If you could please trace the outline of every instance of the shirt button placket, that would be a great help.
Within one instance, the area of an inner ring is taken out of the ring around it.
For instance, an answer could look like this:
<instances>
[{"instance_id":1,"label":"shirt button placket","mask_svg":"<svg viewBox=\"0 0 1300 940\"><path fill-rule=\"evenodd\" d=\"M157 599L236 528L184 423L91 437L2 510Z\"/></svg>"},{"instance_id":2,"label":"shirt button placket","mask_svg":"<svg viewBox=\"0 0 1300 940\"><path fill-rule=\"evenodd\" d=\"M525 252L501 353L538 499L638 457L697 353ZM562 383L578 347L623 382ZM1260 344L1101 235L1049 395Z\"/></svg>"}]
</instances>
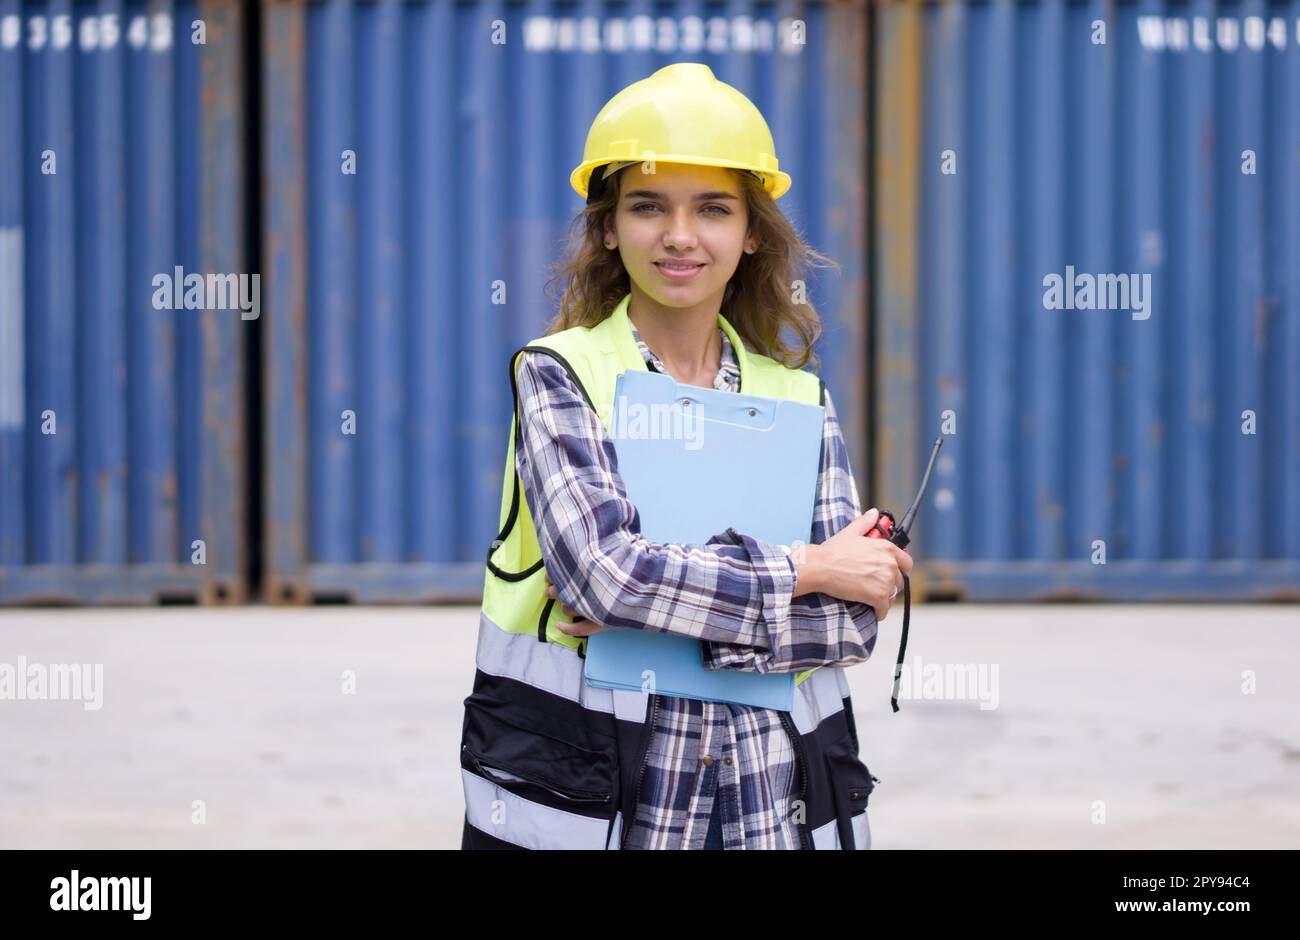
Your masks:
<instances>
[{"instance_id":1,"label":"shirt button placket","mask_svg":"<svg viewBox=\"0 0 1300 940\"><path fill-rule=\"evenodd\" d=\"M721 750L727 755L722 758L723 766L719 766L714 789L715 797L714 812L721 812L723 802L725 798L723 793L724 785L730 786L735 771L725 772L724 768L731 768L735 765L733 758L728 752L733 752L737 745L735 738L735 730L728 711L723 711L726 717L725 725L718 730L723 734ZM724 815L723 820L723 831L724 849L728 847ZM739 782L736 780L735 789L739 793Z\"/></svg>"}]
</instances>

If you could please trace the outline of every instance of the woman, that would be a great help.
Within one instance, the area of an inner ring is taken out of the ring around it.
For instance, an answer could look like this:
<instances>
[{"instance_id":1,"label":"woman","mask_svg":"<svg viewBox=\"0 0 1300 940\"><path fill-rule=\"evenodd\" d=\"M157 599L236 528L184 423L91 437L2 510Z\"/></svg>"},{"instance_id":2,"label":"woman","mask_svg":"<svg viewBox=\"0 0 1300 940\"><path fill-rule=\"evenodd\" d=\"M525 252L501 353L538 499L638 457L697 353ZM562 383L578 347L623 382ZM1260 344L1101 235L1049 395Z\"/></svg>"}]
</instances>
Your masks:
<instances>
[{"instance_id":1,"label":"woman","mask_svg":"<svg viewBox=\"0 0 1300 940\"><path fill-rule=\"evenodd\" d=\"M489 552L474 691L467 700L461 754L467 806L463 848L864 848L870 843L865 810L874 779L861 761L843 667L866 659L912 560L885 540L864 538L878 513L861 513L831 395L805 366L820 325L812 306L791 295L801 265L824 259L801 241L774 202L791 183L777 168L770 132L754 105L700 64L669 66L619 92L596 117L572 185L588 199L578 252L561 270L566 287L552 328L510 361L516 408L507 459L500 531ZM791 550L728 529L701 545L652 544L639 535L636 509L626 498L608 431L614 378L625 368L654 369L687 384L823 403L826 415L811 542ZM659 630L700 639L707 668L799 673L793 712L587 687L581 676L585 637L608 627ZM783 342L786 327L799 339L794 349Z\"/></svg>"}]
</instances>

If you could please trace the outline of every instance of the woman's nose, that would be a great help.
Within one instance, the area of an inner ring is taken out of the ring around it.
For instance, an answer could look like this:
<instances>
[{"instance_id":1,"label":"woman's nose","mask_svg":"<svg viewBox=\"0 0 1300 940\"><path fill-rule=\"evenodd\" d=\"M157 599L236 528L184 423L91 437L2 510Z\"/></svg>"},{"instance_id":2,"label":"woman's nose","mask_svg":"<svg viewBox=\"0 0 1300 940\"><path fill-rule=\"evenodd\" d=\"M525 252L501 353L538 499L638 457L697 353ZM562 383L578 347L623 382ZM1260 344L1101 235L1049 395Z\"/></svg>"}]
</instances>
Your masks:
<instances>
[{"instance_id":1,"label":"woman's nose","mask_svg":"<svg viewBox=\"0 0 1300 940\"><path fill-rule=\"evenodd\" d=\"M675 247L681 249L686 249L691 247L695 244L696 236L694 232L692 220L689 212L678 212L671 215L664 236L664 243L666 247Z\"/></svg>"}]
</instances>

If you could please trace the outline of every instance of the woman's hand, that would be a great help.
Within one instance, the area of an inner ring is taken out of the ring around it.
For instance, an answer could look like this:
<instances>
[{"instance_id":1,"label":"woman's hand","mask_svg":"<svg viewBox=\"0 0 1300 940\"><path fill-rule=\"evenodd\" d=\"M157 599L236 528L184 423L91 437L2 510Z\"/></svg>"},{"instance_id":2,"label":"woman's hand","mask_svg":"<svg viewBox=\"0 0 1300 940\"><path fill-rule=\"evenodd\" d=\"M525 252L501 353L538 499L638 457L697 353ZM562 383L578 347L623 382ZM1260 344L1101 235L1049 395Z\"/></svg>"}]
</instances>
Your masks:
<instances>
[{"instance_id":1,"label":"woman's hand","mask_svg":"<svg viewBox=\"0 0 1300 940\"><path fill-rule=\"evenodd\" d=\"M895 595L903 589L903 575L911 573L913 560L906 552L884 539L866 537L866 533L874 526L879 516L878 509L871 508L822 544L801 546L795 553L796 571L796 596L818 590L844 600L865 603L874 608L877 622L886 620Z\"/></svg>"},{"instance_id":2,"label":"woman's hand","mask_svg":"<svg viewBox=\"0 0 1300 940\"><path fill-rule=\"evenodd\" d=\"M561 632L571 636L584 637L603 631L604 627L588 620L559 601L563 615L574 621L570 623L560 621L555 624ZM556 590L547 573L543 568L546 588L545 593L547 597L558 601Z\"/></svg>"}]
</instances>

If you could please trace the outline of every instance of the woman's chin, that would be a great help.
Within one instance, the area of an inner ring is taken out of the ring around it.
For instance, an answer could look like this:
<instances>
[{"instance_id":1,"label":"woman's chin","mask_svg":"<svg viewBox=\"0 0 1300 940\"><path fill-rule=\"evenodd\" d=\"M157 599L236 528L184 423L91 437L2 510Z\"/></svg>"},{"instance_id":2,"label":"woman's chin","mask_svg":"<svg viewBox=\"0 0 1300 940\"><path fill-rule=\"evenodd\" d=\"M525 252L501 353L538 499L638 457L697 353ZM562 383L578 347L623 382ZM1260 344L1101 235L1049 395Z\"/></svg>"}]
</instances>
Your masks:
<instances>
[{"instance_id":1,"label":"woman's chin","mask_svg":"<svg viewBox=\"0 0 1300 940\"><path fill-rule=\"evenodd\" d=\"M705 301L717 291L713 286L694 283L670 284L664 283L662 278L653 278L658 283L638 284L642 291L658 304L665 307L680 308L692 307Z\"/></svg>"}]
</instances>

